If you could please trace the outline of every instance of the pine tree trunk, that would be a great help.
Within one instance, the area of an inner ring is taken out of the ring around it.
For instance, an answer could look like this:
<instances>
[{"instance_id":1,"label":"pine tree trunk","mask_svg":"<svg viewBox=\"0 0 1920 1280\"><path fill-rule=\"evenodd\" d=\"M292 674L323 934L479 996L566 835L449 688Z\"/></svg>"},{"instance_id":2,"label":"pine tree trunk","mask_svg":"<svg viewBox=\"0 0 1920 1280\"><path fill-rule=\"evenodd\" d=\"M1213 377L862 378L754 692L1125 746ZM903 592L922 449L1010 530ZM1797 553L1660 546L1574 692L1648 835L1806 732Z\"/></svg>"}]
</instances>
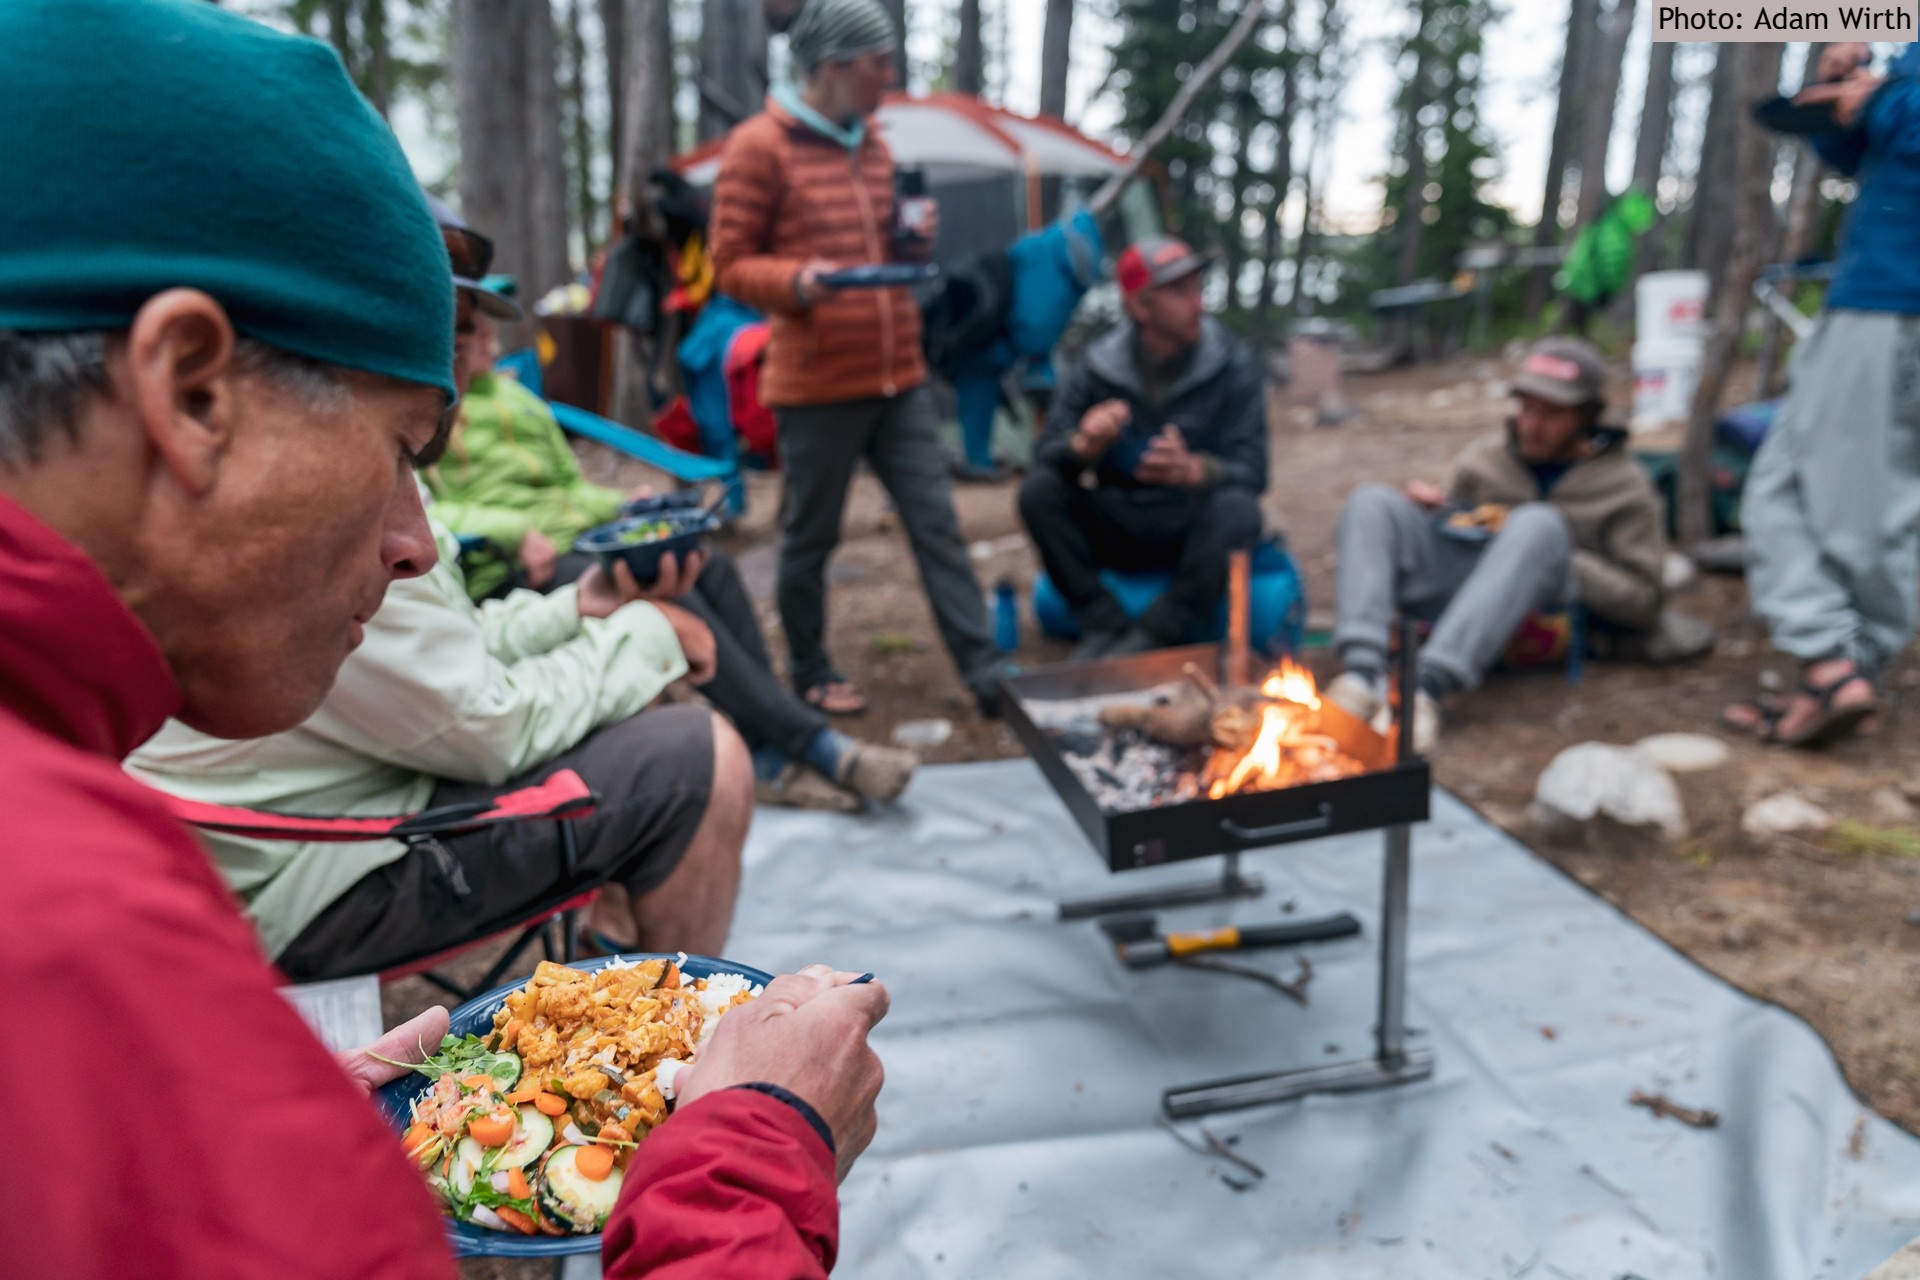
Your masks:
<instances>
[{"instance_id":1,"label":"pine tree trunk","mask_svg":"<svg viewBox=\"0 0 1920 1280\"><path fill-rule=\"evenodd\" d=\"M1402 143L1406 165L1406 192L1402 208L1398 211L1400 242L1397 280L1403 286L1418 278L1424 225L1428 168L1420 117L1429 102L1431 90L1429 35L1434 0L1420 0L1416 11L1419 24L1416 34L1416 62L1409 86Z\"/></svg>"},{"instance_id":2,"label":"pine tree trunk","mask_svg":"<svg viewBox=\"0 0 1920 1280\"><path fill-rule=\"evenodd\" d=\"M1723 43L1718 46L1691 205L1691 210L1682 257L1687 266L1707 271L1716 292L1732 248L1737 161L1742 111L1739 101L1739 71L1743 60L1730 52L1742 46Z\"/></svg>"},{"instance_id":3,"label":"pine tree trunk","mask_svg":"<svg viewBox=\"0 0 1920 1280\"><path fill-rule=\"evenodd\" d=\"M1638 127L1633 184L1651 199L1657 198L1671 141L1674 94L1674 42L1656 42L1651 45L1648 73ZM1635 276L1658 268L1663 256L1661 250L1666 238L1663 225L1658 225L1640 239L1635 258ZM1622 296L1631 296L1630 286Z\"/></svg>"},{"instance_id":4,"label":"pine tree trunk","mask_svg":"<svg viewBox=\"0 0 1920 1280\"><path fill-rule=\"evenodd\" d=\"M384 119L390 114L392 91L391 52L387 24L386 0L363 0L361 27L366 56L365 67L365 95Z\"/></svg>"},{"instance_id":5,"label":"pine tree trunk","mask_svg":"<svg viewBox=\"0 0 1920 1280\"><path fill-rule=\"evenodd\" d=\"M1540 213L1532 238L1534 248L1545 248L1558 243L1560 228L1560 209L1567 168L1581 132L1580 125L1584 103L1584 78L1594 31L1597 0L1570 0L1568 23L1561 66L1556 109ZM1523 312L1528 323L1537 319L1546 301L1552 273L1551 267L1537 266L1529 271Z\"/></svg>"},{"instance_id":6,"label":"pine tree trunk","mask_svg":"<svg viewBox=\"0 0 1920 1280\"><path fill-rule=\"evenodd\" d=\"M1579 226L1589 223L1605 208L1609 196L1605 169L1614 127L1616 107L1625 56L1635 14L1635 0L1617 0L1613 10L1600 27L1589 77L1589 92L1585 93L1586 117L1582 124L1583 137L1580 154L1580 181L1577 218Z\"/></svg>"},{"instance_id":7,"label":"pine tree trunk","mask_svg":"<svg viewBox=\"0 0 1920 1280\"><path fill-rule=\"evenodd\" d=\"M880 0L892 19L897 35L895 62L897 84L904 89L909 85L909 71L906 54L907 18L905 0Z\"/></svg>"},{"instance_id":8,"label":"pine tree trunk","mask_svg":"<svg viewBox=\"0 0 1920 1280\"><path fill-rule=\"evenodd\" d=\"M984 87L984 67L981 0L960 0L958 13L959 25L949 80L952 88L957 92L978 96Z\"/></svg>"},{"instance_id":9,"label":"pine tree trunk","mask_svg":"<svg viewBox=\"0 0 1920 1280\"><path fill-rule=\"evenodd\" d=\"M521 295L531 302L570 278L568 243L568 180L556 40L550 0L523 0L523 24L527 63L527 110L528 164L524 180L528 190L529 243Z\"/></svg>"},{"instance_id":10,"label":"pine tree trunk","mask_svg":"<svg viewBox=\"0 0 1920 1280\"><path fill-rule=\"evenodd\" d=\"M1292 149L1295 112L1297 108L1297 71L1291 64L1284 72L1280 115L1275 121L1277 132L1275 157L1267 175L1270 193L1264 217L1259 297L1257 303L1258 326L1263 339L1270 335L1270 318L1279 282L1279 267L1282 260L1281 221L1287 196L1294 181ZM1291 5L1283 11L1281 19L1283 36L1291 43Z\"/></svg>"},{"instance_id":11,"label":"pine tree trunk","mask_svg":"<svg viewBox=\"0 0 1920 1280\"><path fill-rule=\"evenodd\" d=\"M665 234L648 192L650 171L672 157L674 141L671 18L668 0L631 0L625 18L627 31L624 141L627 147L619 162L619 187L630 213L632 234L656 240ZM612 416L632 427L648 429L654 411L649 372L653 355L664 334L647 341L623 329L616 332Z\"/></svg>"},{"instance_id":12,"label":"pine tree trunk","mask_svg":"<svg viewBox=\"0 0 1920 1280\"><path fill-rule=\"evenodd\" d=\"M1768 255L1771 262L1797 263L1810 252L1816 228L1819 186L1824 166L1817 152L1805 141L1787 143L1794 171L1783 219L1779 222L1777 238ZM1783 323L1769 310L1764 317L1761 344L1756 360L1755 394L1763 399L1776 394L1779 368L1786 341ZM1825 47L1824 41L1809 44L1803 88Z\"/></svg>"},{"instance_id":13,"label":"pine tree trunk","mask_svg":"<svg viewBox=\"0 0 1920 1280\"><path fill-rule=\"evenodd\" d=\"M1680 544L1687 548L1705 540L1711 533L1709 473L1715 421L1737 355L1751 301L1752 286L1762 266L1774 219L1771 191L1775 156L1773 139L1739 111L1729 111L1734 122L1727 132L1733 155L1734 182L1724 196L1731 211L1730 246L1726 267L1711 305L1712 325L1679 461L1676 520ZM1722 44L1719 57L1732 65L1725 81L1727 99L1747 104L1773 95L1777 88L1783 46L1778 43Z\"/></svg>"},{"instance_id":14,"label":"pine tree trunk","mask_svg":"<svg viewBox=\"0 0 1920 1280\"><path fill-rule=\"evenodd\" d=\"M1345 21L1338 8L1339 0L1322 0L1320 15L1321 37L1313 59L1314 81L1311 133L1303 174L1301 219L1295 245L1293 278L1288 304L1291 315L1300 316L1308 307L1305 285L1308 265L1312 255L1318 216L1318 181L1327 142L1338 117L1338 87L1344 68L1338 54Z\"/></svg>"},{"instance_id":15,"label":"pine tree trunk","mask_svg":"<svg viewBox=\"0 0 1920 1280\"><path fill-rule=\"evenodd\" d=\"M626 0L598 0L601 29L608 111L608 153L613 161L607 203L610 212L618 203L619 167L625 154L624 140L626 76L625 71L627 38L625 17Z\"/></svg>"},{"instance_id":16,"label":"pine tree trunk","mask_svg":"<svg viewBox=\"0 0 1920 1280\"><path fill-rule=\"evenodd\" d=\"M524 275L531 243L528 209L528 88L522 0L453 0L449 70L453 88L460 153L459 186L461 212L468 221L497 244L495 270Z\"/></svg>"},{"instance_id":17,"label":"pine tree trunk","mask_svg":"<svg viewBox=\"0 0 1920 1280\"><path fill-rule=\"evenodd\" d=\"M328 21L328 38L350 75L357 83L360 76L360 68L350 29L351 0L325 0L324 7Z\"/></svg>"},{"instance_id":18,"label":"pine tree trunk","mask_svg":"<svg viewBox=\"0 0 1920 1280\"><path fill-rule=\"evenodd\" d=\"M588 0L567 0L566 59L568 73L566 87L571 152L569 163L577 225L585 263L592 264L601 235L598 219L598 207L592 182L593 153L585 90L587 55L581 22L581 9Z\"/></svg>"},{"instance_id":19,"label":"pine tree trunk","mask_svg":"<svg viewBox=\"0 0 1920 1280\"><path fill-rule=\"evenodd\" d=\"M1040 113L1065 120L1070 66L1071 35L1074 12L1074 0L1046 0L1045 20L1041 58Z\"/></svg>"},{"instance_id":20,"label":"pine tree trunk","mask_svg":"<svg viewBox=\"0 0 1920 1280\"><path fill-rule=\"evenodd\" d=\"M698 44L699 86L699 110L695 135L703 141L718 137L760 109L768 88L766 20L759 0L702 0L703 19Z\"/></svg>"}]
</instances>

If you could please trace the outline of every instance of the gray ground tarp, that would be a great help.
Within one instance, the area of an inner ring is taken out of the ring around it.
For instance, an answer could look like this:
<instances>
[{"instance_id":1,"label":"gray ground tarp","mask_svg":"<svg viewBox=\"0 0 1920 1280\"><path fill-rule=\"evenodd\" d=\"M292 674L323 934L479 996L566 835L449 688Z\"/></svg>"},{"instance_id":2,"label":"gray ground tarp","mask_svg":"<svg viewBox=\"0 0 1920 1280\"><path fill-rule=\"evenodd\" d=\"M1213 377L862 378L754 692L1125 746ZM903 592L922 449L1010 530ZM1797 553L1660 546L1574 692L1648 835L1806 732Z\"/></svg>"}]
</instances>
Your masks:
<instances>
[{"instance_id":1,"label":"gray ground tarp","mask_svg":"<svg viewBox=\"0 0 1920 1280\"><path fill-rule=\"evenodd\" d=\"M1434 1079L1393 1091L1316 1099L1212 1117L1207 1126L1268 1175L1245 1191L1233 1164L1189 1152L1154 1123L1163 1086L1361 1054L1372 1026L1381 841L1376 834L1302 844L1249 859L1269 882L1264 900L1186 910L1164 918L1181 927L1276 918L1287 900L1301 917L1348 909L1366 921L1364 937L1309 948L1315 971L1307 1009L1244 979L1172 968L1133 973L1119 967L1093 924L1055 921L1056 899L1211 871L1212 861L1111 877L1027 761L928 768L892 814L860 820L761 810L730 955L776 971L816 960L882 975L894 1002L875 1039L889 1072L878 1139L844 1186L842 1277L1225 1277L1549 1277L1776 1280L1860 1276L1920 1231L1920 1144L1864 1110L1847 1091L1823 1043L1802 1023L1715 980L1445 794L1414 840L1409 1020L1439 1057ZM1721 1113L1718 1130L1697 1131L1627 1104L1637 1088ZM1294 954L1258 951L1242 958L1291 977Z\"/></svg>"}]
</instances>

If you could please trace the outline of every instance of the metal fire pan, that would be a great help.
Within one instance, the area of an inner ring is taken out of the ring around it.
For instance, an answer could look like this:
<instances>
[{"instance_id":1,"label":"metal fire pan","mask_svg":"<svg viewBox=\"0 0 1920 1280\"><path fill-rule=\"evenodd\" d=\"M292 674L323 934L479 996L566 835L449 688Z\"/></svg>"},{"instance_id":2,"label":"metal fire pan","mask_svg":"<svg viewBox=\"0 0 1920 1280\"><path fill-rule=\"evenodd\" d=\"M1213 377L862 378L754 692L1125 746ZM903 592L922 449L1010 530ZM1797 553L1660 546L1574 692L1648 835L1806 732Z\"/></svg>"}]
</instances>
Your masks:
<instances>
[{"instance_id":1,"label":"metal fire pan","mask_svg":"<svg viewBox=\"0 0 1920 1280\"><path fill-rule=\"evenodd\" d=\"M1129 812L1105 812L1070 769L1054 743L1026 711L1025 702L1076 699L1144 690L1182 679L1184 665L1191 662L1210 674L1220 672L1222 650L1217 645L1201 645L1105 660L1060 664L1005 679L1004 718L1096 849L1115 872L1335 835L1426 821L1429 816L1430 771L1424 759L1395 760L1393 745L1332 703L1323 703L1321 729L1341 743L1343 750L1369 767L1367 773L1279 790L1192 801Z\"/></svg>"}]
</instances>

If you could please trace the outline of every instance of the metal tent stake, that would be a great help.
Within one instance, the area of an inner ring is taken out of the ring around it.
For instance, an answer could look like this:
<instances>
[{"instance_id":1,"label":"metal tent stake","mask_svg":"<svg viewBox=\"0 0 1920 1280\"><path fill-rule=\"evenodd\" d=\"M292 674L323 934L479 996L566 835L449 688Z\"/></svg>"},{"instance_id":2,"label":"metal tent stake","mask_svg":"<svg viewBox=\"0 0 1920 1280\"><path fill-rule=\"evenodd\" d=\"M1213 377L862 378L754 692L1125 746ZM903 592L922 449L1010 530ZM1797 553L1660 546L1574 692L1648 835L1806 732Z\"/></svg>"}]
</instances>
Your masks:
<instances>
[{"instance_id":1,"label":"metal tent stake","mask_svg":"<svg viewBox=\"0 0 1920 1280\"><path fill-rule=\"evenodd\" d=\"M1409 1049L1405 1043L1405 1010L1411 838L1411 825L1401 824L1386 828L1380 939L1379 1004L1375 1056L1345 1062L1231 1078L1165 1090L1162 1105L1169 1118L1178 1119L1291 1100L1310 1094L1361 1091L1407 1083L1433 1075L1434 1055L1426 1048ZM1397 755L1402 762L1413 759L1413 699L1417 681L1417 633L1412 622L1402 622L1396 687Z\"/></svg>"}]
</instances>

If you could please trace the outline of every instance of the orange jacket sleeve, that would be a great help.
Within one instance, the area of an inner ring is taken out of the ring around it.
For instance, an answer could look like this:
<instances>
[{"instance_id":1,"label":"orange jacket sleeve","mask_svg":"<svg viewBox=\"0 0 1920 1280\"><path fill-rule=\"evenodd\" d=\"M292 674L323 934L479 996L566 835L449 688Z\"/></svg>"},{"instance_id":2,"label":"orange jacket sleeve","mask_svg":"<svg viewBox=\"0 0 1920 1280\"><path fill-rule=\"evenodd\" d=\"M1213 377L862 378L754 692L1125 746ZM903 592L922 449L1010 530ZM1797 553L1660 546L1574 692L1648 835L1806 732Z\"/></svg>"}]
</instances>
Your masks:
<instances>
[{"instance_id":1,"label":"orange jacket sleeve","mask_svg":"<svg viewBox=\"0 0 1920 1280\"><path fill-rule=\"evenodd\" d=\"M805 260L773 252L780 195L787 185L777 139L766 131L780 127L763 119L764 128L756 128L753 122L736 130L725 149L714 189L709 236L718 290L761 311L799 314L805 310L793 289L793 282Z\"/></svg>"}]
</instances>

